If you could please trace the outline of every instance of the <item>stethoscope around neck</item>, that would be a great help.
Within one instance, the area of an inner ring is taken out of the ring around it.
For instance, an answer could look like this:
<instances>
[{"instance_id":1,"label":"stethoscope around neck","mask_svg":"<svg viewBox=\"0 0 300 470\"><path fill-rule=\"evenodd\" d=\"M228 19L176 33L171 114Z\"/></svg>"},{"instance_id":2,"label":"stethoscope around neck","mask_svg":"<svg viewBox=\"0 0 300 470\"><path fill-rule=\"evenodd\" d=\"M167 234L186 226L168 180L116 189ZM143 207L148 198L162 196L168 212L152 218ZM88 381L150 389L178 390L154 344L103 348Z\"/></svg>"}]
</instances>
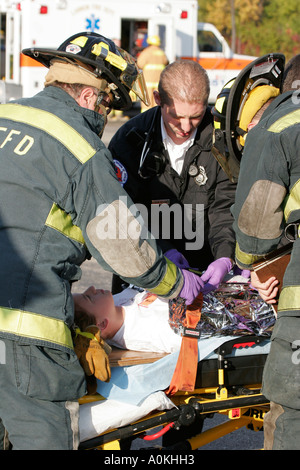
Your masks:
<instances>
[{"instance_id":1,"label":"stethoscope around neck","mask_svg":"<svg viewBox=\"0 0 300 470\"><path fill-rule=\"evenodd\" d=\"M144 143L140 159L140 161L138 173L142 178L148 178L142 174L142 169L148 154L151 148L151 143L149 137L151 130L147 135L146 139Z\"/></svg>"},{"instance_id":2,"label":"stethoscope around neck","mask_svg":"<svg viewBox=\"0 0 300 470\"><path fill-rule=\"evenodd\" d=\"M139 166L138 174L141 178L146 180L162 174L166 167L167 159L165 155L154 151L151 151L151 147L153 142L153 138L155 134L155 122L157 118L159 111L159 106L154 114L151 124L149 132L147 133L145 141L142 149ZM189 176L194 177L196 182L201 185L206 183L207 179L205 169L197 164L198 157L196 157L189 166L188 171Z\"/></svg>"},{"instance_id":3,"label":"stethoscope around neck","mask_svg":"<svg viewBox=\"0 0 300 470\"><path fill-rule=\"evenodd\" d=\"M143 179L149 179L155 176L162 174L165 168L166 164L166 159L164 155L161 155L156 152L152 152L151 149L155 132L155 124L160 108L158 107L155 112L151 123L149 132L147 133L145 141L142 149L138 171L138 175Z\"/></svg>"}]
</instances>

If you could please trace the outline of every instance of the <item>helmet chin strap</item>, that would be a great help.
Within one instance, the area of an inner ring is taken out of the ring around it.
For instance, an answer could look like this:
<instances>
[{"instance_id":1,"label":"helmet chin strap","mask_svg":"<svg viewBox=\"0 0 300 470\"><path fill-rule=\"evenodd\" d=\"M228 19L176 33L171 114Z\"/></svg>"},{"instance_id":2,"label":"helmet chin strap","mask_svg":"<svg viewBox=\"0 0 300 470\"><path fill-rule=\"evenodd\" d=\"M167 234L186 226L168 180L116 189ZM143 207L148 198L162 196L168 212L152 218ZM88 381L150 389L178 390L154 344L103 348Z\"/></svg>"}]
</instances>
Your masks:
<instances>
[{"instance_id":1,"label":"helmet chin strap","mask_svg":"<svg viewBox=\"0 0 300 470\"><path fill-rule=\"evenodd\" d=\"M107 113L106 109L102 104L98 105L96 103L94 111L98 113L97 114L103 119L103 125L101 130L98 135L101 139L102 136L107 123Z\"/></svg>"},{"instance_id":2,"label":"helmet chin strap","mask_svg":"<svg viewBox=\"0 0 300 470\"><path fill-rule=\"evenodd\" d=\"M107 115L109 114L110 110L110 103L112 103L113 99L113 95L112 93L111 86L106 83L106 86L100 88L98 93L96 102L94 110L99 113L99 112L103 115L105 120L105 125L107 122ZM104 105L107 104L106 106Z\"/></svg>"},{"instance_id":3,"label":"helmet chin strap","mask_svg":"<svg viewBox=\"0 0 300 470\"><path fill-rule=\"evenodd\" d=\"M107 110L105 106L103 104L99 103L98 105L97 101L95 105L94 111L100 114L104 117L104 125L108 124L107 123Z\"/></svg>"},{"instance_id":4,"label":"helmet chin strap","mask_svg":"<svg viewBox=\"0 0 300 470\"><path fill-rule=\"evenodd\" d=\"M106 92L106 90L100 89L98 93L97 98L94 109L94 111L102 116L104 120L104 122L102 130L99 135L99 137L102 137L105 127L107 123L107 118L108 112L106 107L104 106L103 101L103 97Z\"/></svg>"}]
</instances>

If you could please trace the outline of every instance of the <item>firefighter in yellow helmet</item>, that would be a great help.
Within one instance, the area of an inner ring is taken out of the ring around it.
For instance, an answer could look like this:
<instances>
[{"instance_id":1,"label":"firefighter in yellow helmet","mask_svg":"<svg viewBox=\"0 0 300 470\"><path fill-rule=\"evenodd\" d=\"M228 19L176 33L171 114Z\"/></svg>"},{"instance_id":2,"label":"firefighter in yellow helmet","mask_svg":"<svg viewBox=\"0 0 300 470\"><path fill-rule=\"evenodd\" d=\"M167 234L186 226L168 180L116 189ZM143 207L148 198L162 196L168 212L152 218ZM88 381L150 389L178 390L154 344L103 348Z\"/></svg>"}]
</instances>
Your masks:
<instances>
[{"instance_id":1,"label":"firefighter in yellow helmet","mask_svg":"<svg viewBox=\"0 0 300 470\"><path fill-rule=\"evenodd\" d=\"M137 64L140 69L142 69L146 84L149 96L150 102L149 106L147 106L141 101L141 110L142 112L152 107L156 106L153 96L153 91L157 90L159 81L160 75L162 71L169 62L167 56L161 48L161 42L159 36L153 35L147 38L148 45L140 54L137 60Z\"/></svg>"},{"instance_id":2,"label":"firefighter in yellow helmet","mask_svg":"<svg viewBox=\"0 0 300 470\"><path fill-rule=\"evenodd\" d=\"M214 117L214 124L213 145L212 152L232 182L238 182L240 166L248 131L255 125L265 109L271 101L279 96L285 59L283 55L278 53L270 53L257 59L244 68L238 76L225 84L218 96L215 105L212 109L212 113Z\"/></svg>"},{"instance_id":3,"label":"firefighter in yellow helmet","mask_svg":"<svg viewBox=\"0 0 300 470\"><path fill-rule=\"evenodd\" d=\"M270 402L270 411L264 416L264 450L299 450L300 409L299 390L300 386L299 365L299 333L300 301L299 290L300 280L299 265L300 249L299 226L299 173L300 151L299 139L300 133L299 104L300 53L287 62L282 75L282 94L275 99L264 114L261 120L247 137L241 165L235 203L232 208L237 243L236 252L236 261L239 266L251 269L251 282L266 302L273 304L277 311L277 318L272 334L270 350L264 367L262 393ZM289 241L293 241L291 256L282 281L277 280L277 274L270 269L269 279L261 283L253 269L253 264L264 259L279 246ZM280 70L276 67L276 77Z\"/></svg>"}]
</instances>

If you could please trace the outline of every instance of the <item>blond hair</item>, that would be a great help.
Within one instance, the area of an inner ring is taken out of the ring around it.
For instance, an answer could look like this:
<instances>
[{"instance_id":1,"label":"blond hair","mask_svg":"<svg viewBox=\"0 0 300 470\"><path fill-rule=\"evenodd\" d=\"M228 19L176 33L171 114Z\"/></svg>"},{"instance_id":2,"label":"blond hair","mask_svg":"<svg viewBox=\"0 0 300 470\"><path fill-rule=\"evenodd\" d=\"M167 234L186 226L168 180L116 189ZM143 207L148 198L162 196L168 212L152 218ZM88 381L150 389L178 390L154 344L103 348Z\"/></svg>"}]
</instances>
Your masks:
<instances>
[{"instance_id":1,"label":"blond hair","mask_svg":"<svg viewBox=\"0 0 300 470\"><path fill-rule=\"evenodd\" d=\"M187 102L188 103L200 103L206 105L208 101L210 90L209 80L205 69L197 62L190 60L179 59L165 67L161 74L158 89L162 106L166 104L170 105L174 99Z\"/></svg>"}]
</instances>

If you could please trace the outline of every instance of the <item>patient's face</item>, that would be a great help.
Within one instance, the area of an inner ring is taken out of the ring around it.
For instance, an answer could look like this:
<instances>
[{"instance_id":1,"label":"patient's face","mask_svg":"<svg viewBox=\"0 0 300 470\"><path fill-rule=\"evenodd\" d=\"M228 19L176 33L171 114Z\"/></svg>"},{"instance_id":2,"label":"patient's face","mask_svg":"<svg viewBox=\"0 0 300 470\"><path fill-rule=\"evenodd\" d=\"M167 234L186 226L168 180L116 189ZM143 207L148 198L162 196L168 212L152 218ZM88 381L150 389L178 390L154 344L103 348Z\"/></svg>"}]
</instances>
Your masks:
<instances>
[{"instance_id":1,"label":"patient's face","mask_svg":"<svg viewBox=\"0 0 300 470\"><path fill-rule=\"evenodd\" d=\"M81 310L87 314L95 317L97 325L101 331L101 335L103 339L109 338L113 334L115 334L113 322L113 313L115 309L114 300L111 292L107 290L96 289L93 285L81 294L73 294L73 297L76 310Z\"/></svg>"}]
</instances>

